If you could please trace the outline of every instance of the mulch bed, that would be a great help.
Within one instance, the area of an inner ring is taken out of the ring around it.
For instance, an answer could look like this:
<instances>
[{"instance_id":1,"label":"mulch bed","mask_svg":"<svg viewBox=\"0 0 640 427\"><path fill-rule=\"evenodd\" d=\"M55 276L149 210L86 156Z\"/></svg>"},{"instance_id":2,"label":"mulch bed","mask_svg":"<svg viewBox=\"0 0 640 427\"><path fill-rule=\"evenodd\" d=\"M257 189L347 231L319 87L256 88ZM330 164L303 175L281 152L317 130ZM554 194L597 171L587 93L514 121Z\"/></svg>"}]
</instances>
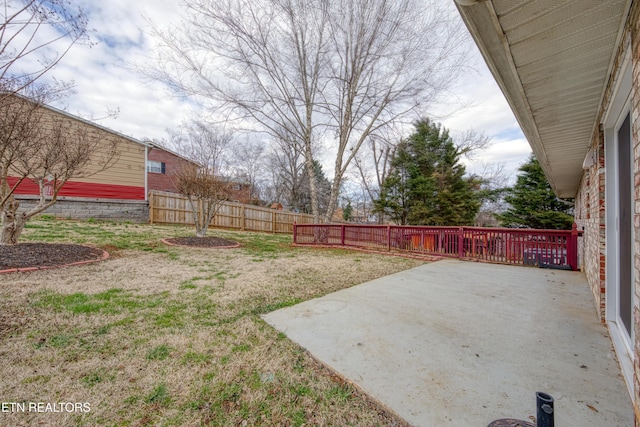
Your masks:
<instances>
[{"instance_id":1,"label":"mulch bed","mask_svg":"<svg viewBox=\"0 0 640 427\"><path fill-rule=\"evenodd\" d=\"M100 249L81 245L71 244L27 243L20 243L15 245L0 245L0 272L12 272L21 269L27 269L32 270L44 268L51 268L73 264L97 261L109 257L106 252ZM193 237L187 237L164 239L163 242L172 245L205 248L232 248L240 246L237 242L217 237Z\"/></svg>"},{"instance_id":2,"label":"mulch bed","mask_svg":"<svg viewBox=\"0 0 640 427\"><path fill-rule=\"evenodd\" d=\"M204 248L234 248L240 245L236 242L217 237L209 236L202 237L190 236L188 237L170 238L161 240L166 244L180 246L186 246Z\"/></svg>"},{"instance_id":3,"label":"mulch bed","mask_svg":"<svg viewBox=\"0 0 640 427\"><path fill-rule=\"evenodd\" d=\"M27 243L21 243L14 245L0 245L0 271L5 270L28 268L39 268L54 267L88 261L99 260L105 258L105 252L101 249L72 244Z\"/></svg>"}]
</instances>

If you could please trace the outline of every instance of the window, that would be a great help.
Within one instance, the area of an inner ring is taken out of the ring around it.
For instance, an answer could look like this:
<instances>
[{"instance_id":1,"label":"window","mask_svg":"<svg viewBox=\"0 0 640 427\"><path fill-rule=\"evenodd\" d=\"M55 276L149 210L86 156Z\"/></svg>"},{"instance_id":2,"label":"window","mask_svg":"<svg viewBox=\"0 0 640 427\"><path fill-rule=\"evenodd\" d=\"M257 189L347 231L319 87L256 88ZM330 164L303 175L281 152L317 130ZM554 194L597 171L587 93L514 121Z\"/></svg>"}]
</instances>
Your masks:
<instances>
[{"instance_id":1,"label":"window","mask_svg":"<svg viewBox=\"0 0 640 427\"><path fill-rule=\"evenodd\" d=\"M165 174L165 163L163 162L152 161L148 161L147 166L147 171L150 172L154 173Z\"/></svg>"}]
</instances>

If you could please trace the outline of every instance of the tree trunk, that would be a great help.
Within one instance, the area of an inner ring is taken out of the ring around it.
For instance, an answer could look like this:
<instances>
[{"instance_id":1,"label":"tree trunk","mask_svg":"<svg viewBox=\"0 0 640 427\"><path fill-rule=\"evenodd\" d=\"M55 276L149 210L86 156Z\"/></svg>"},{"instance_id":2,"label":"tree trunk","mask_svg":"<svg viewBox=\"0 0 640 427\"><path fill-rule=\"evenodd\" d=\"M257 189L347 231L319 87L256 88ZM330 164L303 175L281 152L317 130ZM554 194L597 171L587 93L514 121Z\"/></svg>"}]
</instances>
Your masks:
<instances>
[{"instance_id":1,"label":"tree trunk","mask_svg":"<svg viewBox=\"0 0 640 427\"><path fill-rule=\"evenodd\" d=\"M18 210L20 203L16 200L11 200L5 204L2 214L2 229L0 235L0 245L13 245L17 244L19 238L24 228L28 217L24 214L18 214Z\"/></svg>"},{"instance_id":2,"label":"tree trunk","mask_svg":"<svg viewBox=\"0 0 640 427\"><path fill-rule=\"evenodd\" d=\"M306 171L308 175L311 197L310 196L311 202L312 213L314 217L314 223L320 223L320 215L318 203L318 197L317 182L314 168L310 137L311 136L307 135L308 140L305 143L305 161Z\"/></svg>"},{"instance_id":3,"label":"tree trunk","mask_svg":"<svg viewBox=\"0 0 640 427\"><path fill-rule=\"evenodd\" d=\"M326 214L325 212L324 223L331 223L333 215L338 206L338 199L340 192L341 183L347 166L351 160L351 158L348 159L345 165L343 165L343 154L344 148L341 147L346 147L346 142L340 142L340 147L336 156L334 176L332 183L329 201Z\"/></svg>"},{"instance_id":4,"label":"tree trunk","mask_svg":"<svg viewBox=\"0 0 640 427\"><path fill-rule=\"evenodd\" d=\"M326 224L331 223L332 219L337 207L341 177L336 174L332 185L331 190L329 202L325 216L324 221Z\"/></svg>"},{"instance_id":5,"label":"tree trunk","mask_svg":"<svg viewBox=\"0 0 640 427\"><path fill-rule=\"evenodd\" d=\"M187 199L192 211L194 223L196 230L196 237L202 237L206 234L206 230L202 234L201 219L201 203L198 199L194 200L194 198L190 196L187 196Z\"/></svg>"}]
</instances>

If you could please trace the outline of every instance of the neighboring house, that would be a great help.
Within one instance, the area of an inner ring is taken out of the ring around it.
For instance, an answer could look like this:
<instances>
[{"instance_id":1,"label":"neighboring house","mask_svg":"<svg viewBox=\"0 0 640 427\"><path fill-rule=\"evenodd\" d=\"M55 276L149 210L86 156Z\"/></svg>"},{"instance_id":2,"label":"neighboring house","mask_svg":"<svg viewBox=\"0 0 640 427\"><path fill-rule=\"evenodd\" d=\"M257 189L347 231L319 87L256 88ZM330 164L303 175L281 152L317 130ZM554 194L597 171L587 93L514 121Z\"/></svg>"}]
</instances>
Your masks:
<instances>
[{"instance_id":1,"label":"neighboring house","mask_svg":"<svg viewBox=\"0 0 640 427\"><path fill-rule=\"evenodd\" d=\"M42 106L44 113L65 120L69 120L76 125L90 127L90 131L105 141L105 146L115 140L117 144L117 158L111 167L84 178L75 178L65 183L59 193L58 202L45 212L63 217L81 218L122 219L140 221L148 221L147 191L145 165L148 146L142 142L50 106ZM24 180L15 192L16 198L20 200L25 209L38 197L39 190L36 184L29 180ZM10 185L13 179L9 177Z\"/></svg>"},{"instance_id":2,"label":"neighboring house","mask_svg":"<svg viewBox=\"0 0 640 427\"><path fill-rule=\"evenodd\" d=\"M344 217L344 210L341 208L336 208L332 216L331 221L333 223L338 223L345 222Z\"/></svg>"},{"instance_id":3,"label":"neighboring house","mask_svg":"<svg viewBox=\"0 0 640 427\"><path fill-rule=\"evenodd\" d=\"M149 148L147 166L147 183L149 191L163 191L167 192L178 193L175 181L175 175L180 169L185 162L195 166L199 168L199 164L173 151L152 142L147 142ZM246 204L251 204L250 189L250 185L244 182L238 181L229 181L230 190L229 200L235 202Z\"/></svg>"},{"instance_id":4,"label":"neighboring house","mask_svg":"<svg viewBox=\"0 0 640 427\"><path fill-rule=\"evenodd\" d=\"M636 426L640 426L640 135L640 6L638 0L613 0L601 1L567 0L560 2L540 0L455 0L459 11L505 96L557 195L576 199L576 222L584 231L581 253L581 264L593 293L598 315L607 324L636 413Z\"/></svg>"},{"instance_id":5,"label":"neighboring house","mask_svg":"<svg viewBox=\"0 0 640 427\"><path fill-rule=\"evenodd\" d=\"M154 191L178 192L175 183L174 174L177 173L185 162L198 166L197 163L166 148L148 141L147 170L147 183L149 191Z\"/></svg>"},{"instance_id":6,"label":"neighboring house","mask_svg":"<svg viewBox=\"0 0 640 427\"><path fill-rule=\"evenodd\" d=\"M253 201L251 197L250 184L244 182L238 181L230 181L230 189L229 200L235 202L243 204L251 204Z\"/></svg>"}]
</instances>

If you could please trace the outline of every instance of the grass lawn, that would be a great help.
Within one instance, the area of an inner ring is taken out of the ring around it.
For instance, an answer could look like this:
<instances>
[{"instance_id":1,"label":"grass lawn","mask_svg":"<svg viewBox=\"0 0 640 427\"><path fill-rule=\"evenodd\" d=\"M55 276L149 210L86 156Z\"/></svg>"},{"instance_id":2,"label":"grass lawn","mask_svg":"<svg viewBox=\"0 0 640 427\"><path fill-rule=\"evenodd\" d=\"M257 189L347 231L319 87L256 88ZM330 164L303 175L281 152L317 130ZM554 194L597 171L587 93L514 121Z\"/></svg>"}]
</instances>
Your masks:
<instances>
[{"instance_id":1,"label":"grass lawn","mask_svg":"<svg viewBox=\"0 0 640 427\"><path fill-rule=\"evenodd\" d=\"M398 421L312 359L309 354L260 319L261 314L418 265L421 261L338 250L315 250L290 247L291 236L209 230L209 234L241 242L238 249L202 249L164 246L159 239L194 234L191 228L118 223L60 221L45 218L29 222L22 241L93 244L109 251L112 256L108 261L81 266L35 272L0 275L0 402L84 403L89 412L0 412L0 425L172 426L315 425L395 425Z\"/></svg>"}]
</instances>

